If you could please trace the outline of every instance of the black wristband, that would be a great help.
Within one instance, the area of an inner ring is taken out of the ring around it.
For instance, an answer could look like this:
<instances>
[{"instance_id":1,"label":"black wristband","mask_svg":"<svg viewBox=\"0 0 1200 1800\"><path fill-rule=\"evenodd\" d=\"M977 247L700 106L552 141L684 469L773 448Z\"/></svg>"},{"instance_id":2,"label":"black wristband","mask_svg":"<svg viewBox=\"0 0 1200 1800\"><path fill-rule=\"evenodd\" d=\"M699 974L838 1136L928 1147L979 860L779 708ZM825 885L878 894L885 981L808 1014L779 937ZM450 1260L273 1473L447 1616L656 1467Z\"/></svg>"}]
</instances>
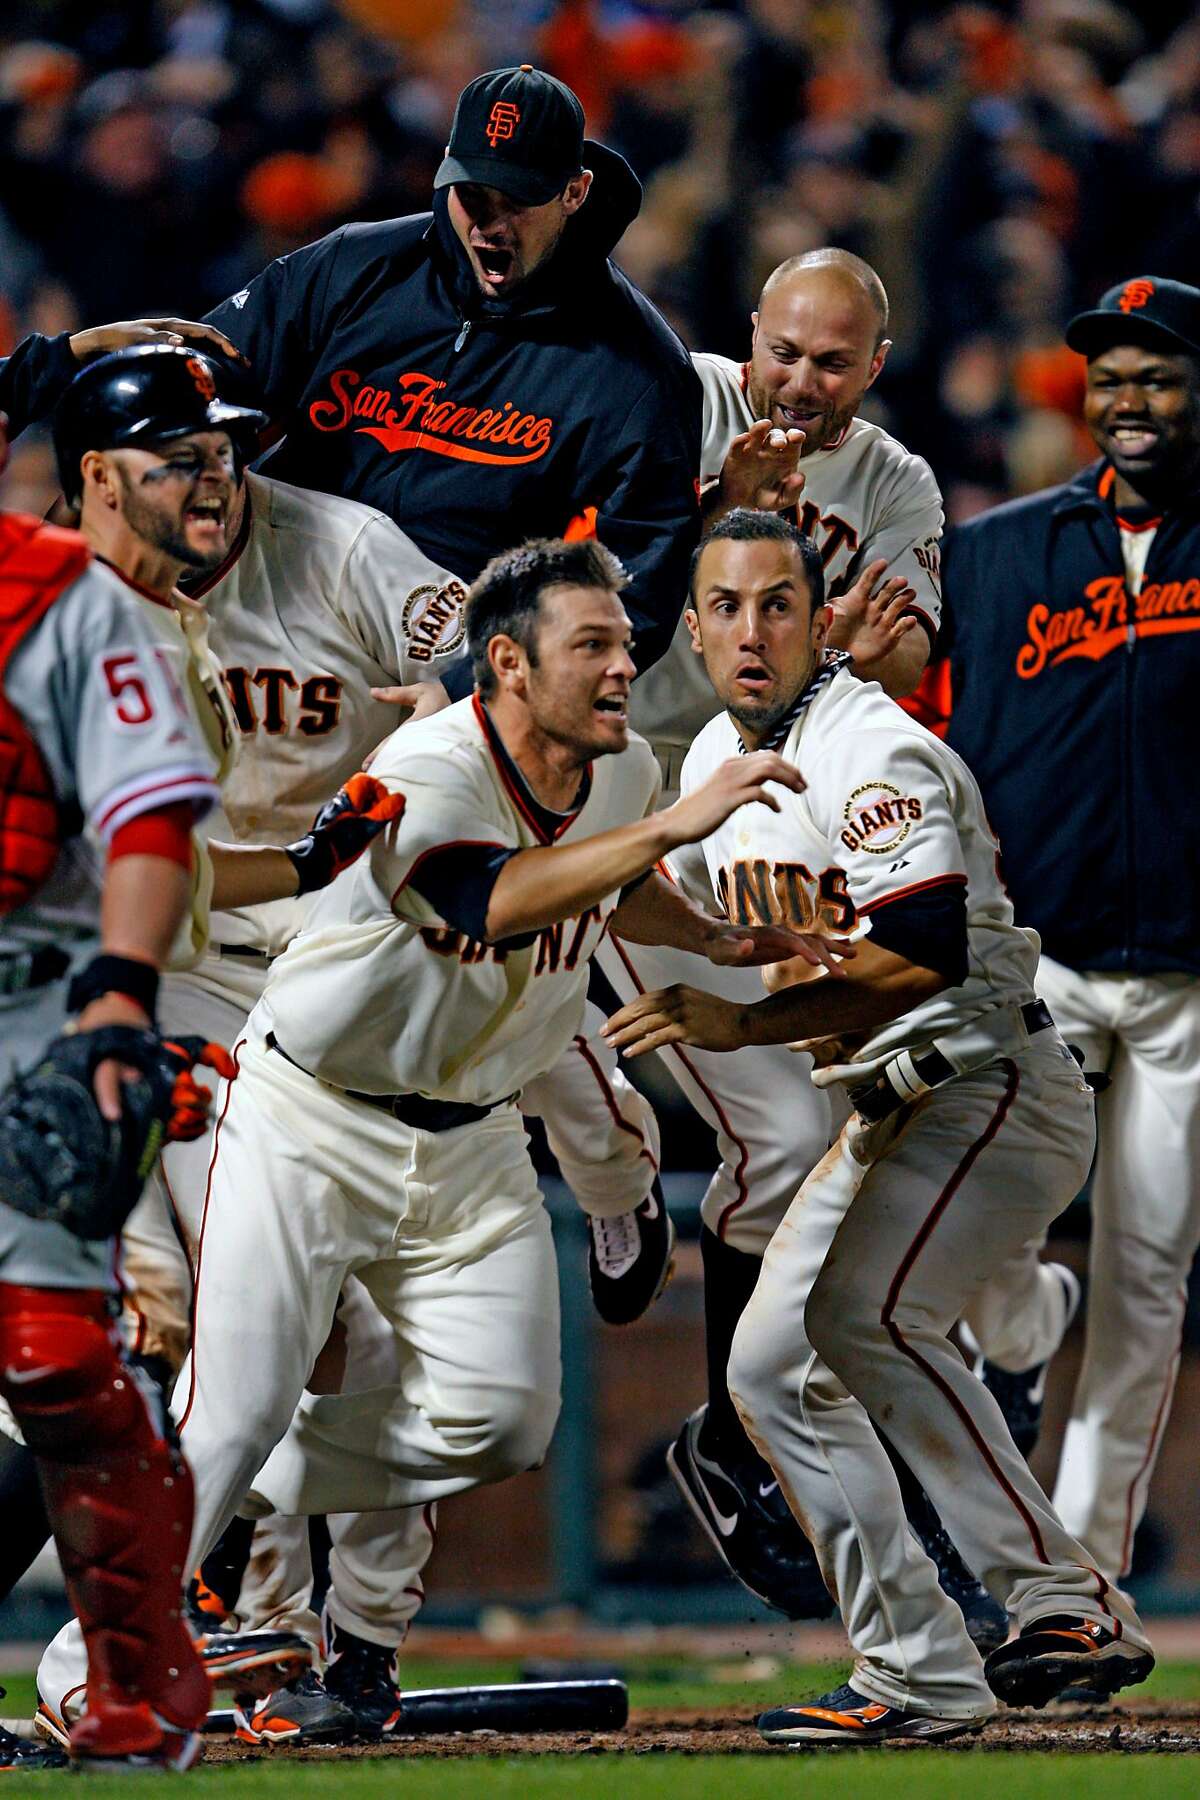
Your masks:
<instances>
[{"instance_id":1,"label":"black wristband","mask_svg":"<svg viewBox=\"0 0 1200 1800\"><path fill-rule=\"evenodd\" d=\"M333 872L333 861L329 845L324 835L311 832L303 838L289 845L282 847L296 869L298 881L297 896L307 895L328 885Z\"/></svg>"},{"instance_id":2,"label":"black wristband","mask_svg":"<svg viewBox=\"0 0 1200 1800\"><path fill-rule=\"evenodd\" d=\"M150 1020L154 1021L159 981L159 973L151 964L122 956L101 953L74 976L68 990L68 1008L73 1013L81 1012L93 1001L111 992L123 994L142 1007Z\"/></svg>"}]
</instances>

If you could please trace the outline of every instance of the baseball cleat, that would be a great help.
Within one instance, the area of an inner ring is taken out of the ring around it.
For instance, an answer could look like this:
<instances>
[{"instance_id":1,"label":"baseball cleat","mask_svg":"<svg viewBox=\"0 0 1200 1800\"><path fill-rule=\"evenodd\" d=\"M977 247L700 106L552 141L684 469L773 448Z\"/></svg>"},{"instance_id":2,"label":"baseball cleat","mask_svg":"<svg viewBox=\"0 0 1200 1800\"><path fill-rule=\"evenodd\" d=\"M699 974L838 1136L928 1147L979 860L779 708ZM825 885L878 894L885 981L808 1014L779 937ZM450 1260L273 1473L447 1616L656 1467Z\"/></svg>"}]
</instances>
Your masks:
<instances>
[{"instance_id":1,"label":"baseball cleat","mask_svg":"<svg viewBox=\"0 0 1200 1800\"><path fill-rule=\"evenodd\" d=\"M848 1684L808 1704L774 1708L760 1716L756 1722L761 1735L770 1743L812 1748L861 1747L897 1740L926 1741L951 1738L980 1730L991 1714L965 1719L922 1714L867 1699Z\"/></svg>"},{"instance_id":2,"label":"baseball cleat","mask_svg":"<svg viewBox=\"0 0 1200 1800\"><path fill-rule=\"evenodd\" d=\"M328 1622L330 1660L325 1669L324 1684L328 1694L353 1712L361 1735L376 1738L392 1735L399 1725L401 1716L401 1695L395 1680L396 1648L374 1644Z\"/></svg>"},{"instance_id":3,"label":"baseball cleat","mask_svg":"<svg viewBox=\"0 0 1200 1800\"><path fill-rule=\"evenodd\" d=\"M45 1770L66 1768L70 1762L65 1751L57 1746L26 1739L4 1727L0 1727L0 1772L22 1771L35 1772Z\"/></svg>"},{"instance_id":4,"label":"baseball cleat","mask_svg":"<svg viewBox=\"0 0 1200 1800\"><path fill-rule=\"evenodd\" d=\"M264 1698L312 1665L314 1651L309 1641L296 1632L265 1630L244 1632L214 1632L201 1635L194 1643L206 1672L215 1685L234 1687L238 1692Z\"/></svg>"},{"instance_id":5,"label":"baseball cleat","mask_svg":"<svg viewBox=\"0 0 1200 1800\"><path fill-rule=\"evenodd\" d=\"M316 1672L309 1669L267 1697L236 1733L239 1740L253 1744L339 1743L358 1736L359 1727L355 1714L341 1701L328 1693Z\"/></svg>"},{"instance_id":6,"label":"baseball cleat","mask_svg":"<svg viewBox=\"0 0 1200 1800\"><path fill-rule=\"evenodd\" d=\"M38 1703L33 1720L35 1732L39 1738L65 1752L69 1746L69 1725L39 1696Z\"/></svg>"},{"instance_id":7,"label":"baseball cleat","mask_svg":"<svg viewBox=\"0 0 1200 1800\"><path fill-rule=\"evenodd\" d=\"M1024 1371L1014 1373L1003 1370L980 1354L974 1364L974 1372L997 1401L1018 1451L1028 1458L1036 1444L1040 1430L1050 1358ZM1066 1292L1065 1332L1080 1304L1081 1286L1073 1271L1056 1263L1052 1268Z\"/></svg>"},{"instance_id":8,"label":"baseball cleat","mask_svg":"<svg viewBox=\"0 0 1200 1800\"><path fill-rule=\"evenodd\" d=\"M589 1282L595 1308L603 1321L614 1326L631 1323L643 1315L666 1288L674 1269L675 1229L667 1213L660 1184L656 1177L648 1196L636 1209L608 1218L589 1217Z\"/></svg>"},{"instance_id":9,"label":"baseball cleat","mask_svg":"<svg viewBox=\"0 0 1200 1800\"><path fill-rule=\"evenodd\" d=\"M995 1696L1010 1707L1041 1707L1062 1695L1067 1688L1085 1686L1099 1698L1106 1698L1125 1687L1145 1681L1156 1661L1150 1649L1117 1636L1096 1619L1064 1614L1037 1619L985 1660L985 1676Z\"/></svg>"},{"instance_id":10,"label":"baseball cleat","mask_svg":"<svg viewBox=\"0 0 1200 1800\"><path fill-rule=\"evenodd\" d=\"M812 1547L788 1507L773 1472L749 1447L736 1459L723 1448L720 1462L700 1447L707 1406L703 1406L692 1414L665 1455L669 1472L727 1569L757 1598L794 1620L831 1617L835 1605L822 1579Z\"/></svg>"}]
</instances>

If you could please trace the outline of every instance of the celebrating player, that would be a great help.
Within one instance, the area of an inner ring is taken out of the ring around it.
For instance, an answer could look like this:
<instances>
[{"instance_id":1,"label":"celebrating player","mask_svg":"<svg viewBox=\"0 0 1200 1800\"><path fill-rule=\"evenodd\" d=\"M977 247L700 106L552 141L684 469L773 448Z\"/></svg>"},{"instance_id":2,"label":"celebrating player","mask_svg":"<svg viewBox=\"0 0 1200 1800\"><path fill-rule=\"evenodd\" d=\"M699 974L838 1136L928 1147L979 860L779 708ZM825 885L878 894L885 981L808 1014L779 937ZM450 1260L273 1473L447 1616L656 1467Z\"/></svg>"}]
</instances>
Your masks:
<instances>
[{"instance_id":1,"label":"celebrating player","mask_svg":"<svg viewBox=\"0 0 1200 1800\"><path fill-rule=\"evenodd\" d=\"M699 523L695 486L699 450L700 390L683 347L653 307L608 258L639 210L642 188L621 155L584 137L584 111L569 87L524 64L480 75L462 90L430 214L348 226L277 261L197 328L180 321L146 321L53 339L29 337L0 370L0 402L21 425L51 410L80 357L143 338L147 328L177 338L203 331L204 347L242 352L272 420L287 434L266 469L290 483L359 499L392 516L428 557L470 581L491 557L526 536L551 535L590 521L631 572L627 606L636 629L638 667L645 668L666 650L677 622Z\"/></svg>"},{"instance_id":2,"label":"celebrating player","mask_svg":"<svg viewBox=\"0 0 1200 1800\"><path fill-rule=\"evenodd\" d=\"M182 1426L204 1476L196 1546L202 1552L252 1484L261 1503L288 1512L422 1504L539 1461L559 1408L557 1305L550 1235L513 1094L562 1050L582 1011L588 956L615 912L637 937L670 933L718 961L766 959L779 932L742 932L703 913L652 872L662 852L758 796L776 758L734 762L685 805L653 815L658 776L646 747L628 739L626 708L632 671L619 565L595 544L545 542L498 559L474 588L467 617L477 696L393 736L376 757L374 773L406 795L404 821L315 907L306 928L275 963L238 1055L241 1071L218 1131L199 1262L195 1342ZM305 1375L327 1335L343 1280L354 1269L393 1325L398 1346L396 1379L365 1394L301 1398ZM825 965L834 961L823 943L797 947ZM249 1393L236 1372L251 1363L262 1374ZM267 1450L288 1433L258 1476Z\"/></svg>"},{"instance_id":3,"label":"celebrating player","mask_svg":"<svg viewBox=\"0 0 1200 1800\"><path fill-rule=\"evenodd\" d=\"M674 1043L726 1053L749 1043L814 1042L822 1084L841 1084L855 1110L836 1147L806 1181L772 1244L734 1340L728 1379L737 1408L808 1533L857 1655L850 1683L810 1704L775 1709L759 1722L769 1741L820 1745L953 1736L988 1719L995 1701L1040 1706L1081 1675L1104 1693L1144 1679L1154 1664L1137 1616L1060 1524L1008 1434L996 1402L965 1366L946 1335L996 1270L1071 1200L1088 1167L1095 1136L1091 1094L1044 1004L1035 999L1036 938L1017 927L996 870L996 848L971 774L951 751L825 649L829 620L817 547L776 514L736 510L717 526L698 556L687 626L725 711L701 733L683 768L685 798L730 754L774 751L804 775L805 790L726 820L702 845L709 881L734 921L809 925L828 906L862 940L844 981L806 980L807 967L767 971L771 996L748 1006L681 985L644 996L615 1015L606 1032L627 1055ZM885 1432L928 1492L972 1568L1019 1620L1019 1635L983 1664L906 1523L895 1474L875 1427Z\"/></svg>"}]
</instances>

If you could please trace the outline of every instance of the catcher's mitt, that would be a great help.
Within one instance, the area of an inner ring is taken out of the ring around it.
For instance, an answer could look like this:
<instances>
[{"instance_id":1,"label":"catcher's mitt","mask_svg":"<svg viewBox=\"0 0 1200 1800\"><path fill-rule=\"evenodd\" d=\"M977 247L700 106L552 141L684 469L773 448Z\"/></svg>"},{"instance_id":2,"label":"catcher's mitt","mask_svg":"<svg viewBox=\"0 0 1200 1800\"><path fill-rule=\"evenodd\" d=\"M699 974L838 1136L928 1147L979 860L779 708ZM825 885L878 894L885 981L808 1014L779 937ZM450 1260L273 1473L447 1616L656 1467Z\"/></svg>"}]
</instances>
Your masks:
<instances>
[{"instance_id":1,"label":"catcher's mitt","mask_svg":"<svg viewBox=\"0 0 1200 1800\"><path fill-rule=\"evenodd\" d=\"M198 1061L231 1078L235 1068L226 1051L195 1036L166 1041L151 1030L114 1025L53 1039L34 1067L18 1075L0 1097L0 1200L29 1217L58 1223L82 1239L103 1240L119 1233L164 1143L171 1138L196 1136L203 1128L208 1098L189 1073ZM121 1084L121 1118L109 1122L100 1112L92 1086L97 1066L110 1059L137 1070L136 1079Z\"/></svg>"}]
</instances>

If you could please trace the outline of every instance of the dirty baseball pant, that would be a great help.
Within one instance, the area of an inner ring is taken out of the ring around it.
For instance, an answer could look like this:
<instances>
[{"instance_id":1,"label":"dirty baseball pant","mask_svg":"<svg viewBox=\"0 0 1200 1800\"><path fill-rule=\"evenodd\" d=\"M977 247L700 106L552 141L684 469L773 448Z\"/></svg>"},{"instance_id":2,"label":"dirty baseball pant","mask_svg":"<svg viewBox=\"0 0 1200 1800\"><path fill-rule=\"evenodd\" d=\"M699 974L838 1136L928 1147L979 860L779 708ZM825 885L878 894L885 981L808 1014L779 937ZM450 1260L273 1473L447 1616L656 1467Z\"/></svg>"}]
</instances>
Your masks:
<instances>
[{"instance_id":1,"label":"dirty baseball pant","mask_svg":"<svg viewBox=\"0 0 1200 1800\"><path fill-rule=\"evenodd\" d=\"M1112 1085L1098 1098L1098 1146L1090 1193L1091 1221L1085 1354L1074 1392L1054 1494L1055 1508L1111 1580L1128 1573L1134 1537L1145 1506L1178 1375L1189 1273L1200 1242L1200 983L1182 972L1152 976L1073 971L1043 956L1038 973L1038 992L1047 1001L1064 1036L1084 1051L1086 1068L1108 1073ZM1013 1315L1023 1310L1038 1268L1036 1244L1008 1271L1004 1299Z\"/></svg>"},{"instance_id":2,"label":"dirty baseball pant","mask_svg":"<svg viewBox=\"0 0 1200 1800\"><path fill-rule=\"evenodd\" d=\"M737 1329L730 1365L730 1389L752 1439L774 1468L789 1504L809 1536L856 1653L853 1685L872 1700L942 1717L979 1717L995 1706L958 1607L941 1592L934 1567L908 1528L896 1477L876 1430L885 1432L926 1491L967 1563L1023 1626L1055 1612L1119 1621L1128 1637L1145 1642L1136 1615L1062 1526L1010 1438L998 1407L947 1336L992 1273L1068 1204L1086 1175L1094 1140L1093 1101L1061 1039L1044 1031L1025 1050L954 1080L869 1131L855 1118L803 1186L768 1250L757 1287Z\"/></svg>"}]
</instances>

